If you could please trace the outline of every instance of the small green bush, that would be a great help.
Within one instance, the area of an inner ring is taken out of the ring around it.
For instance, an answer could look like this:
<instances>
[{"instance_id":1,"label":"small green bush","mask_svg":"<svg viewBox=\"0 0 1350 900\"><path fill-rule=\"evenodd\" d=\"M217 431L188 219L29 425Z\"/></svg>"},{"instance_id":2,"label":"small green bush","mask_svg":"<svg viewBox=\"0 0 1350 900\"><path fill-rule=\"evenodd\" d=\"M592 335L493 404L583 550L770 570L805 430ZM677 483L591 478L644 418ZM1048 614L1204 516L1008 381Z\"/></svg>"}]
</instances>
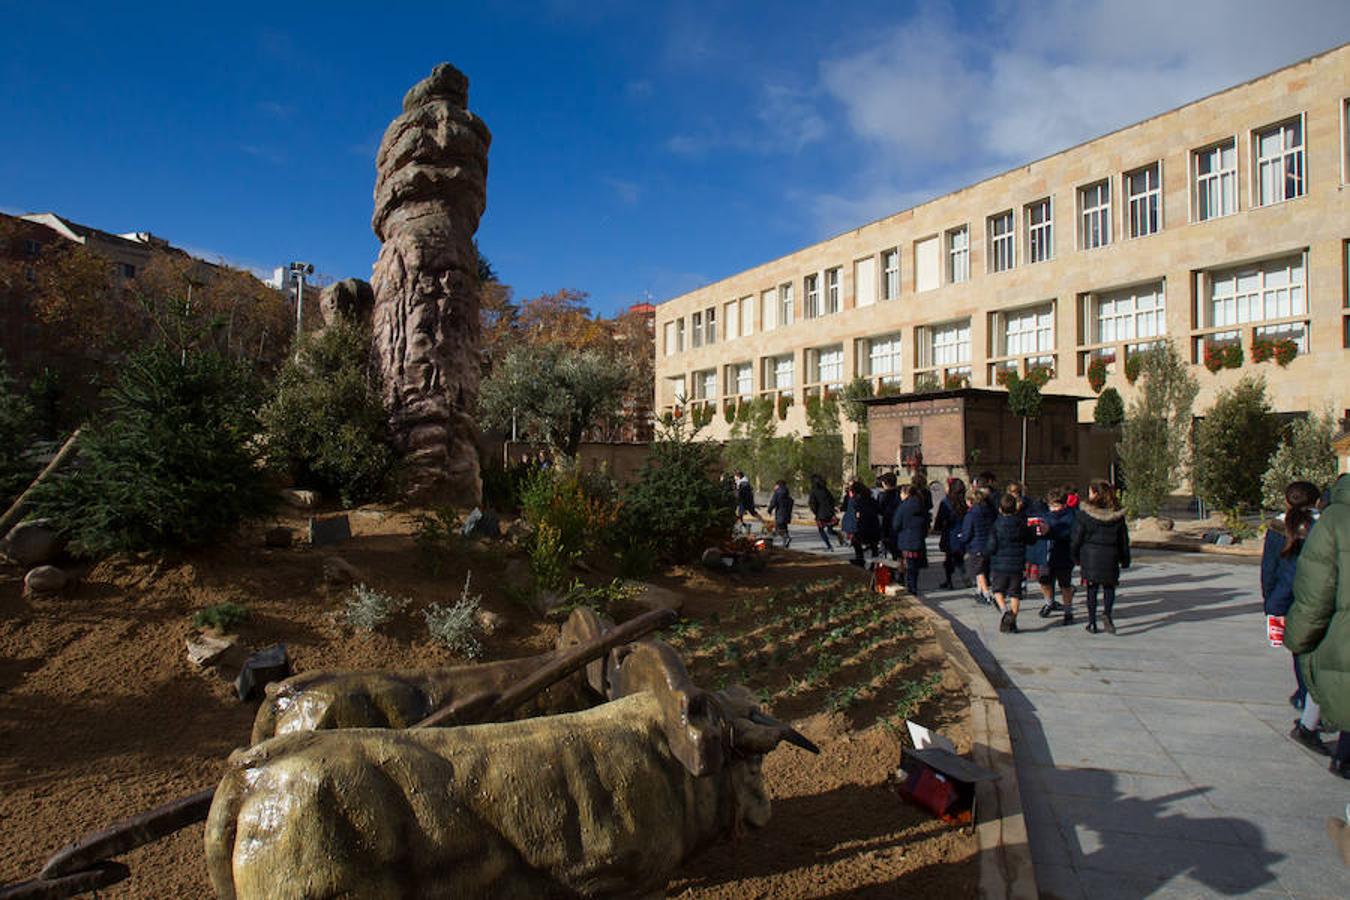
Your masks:
<instances>
[{"instance_id":1,"label":"small green bush","mask_svg":"<svg viewBox=\"0 0 1350 900\"><path fill-rule=\"evenodd\" d=\"M35 425L33 409L26 397L17 391L5 365L4 359L0 356L0 500L6 505L24 489L36 472L36 466L24 458L34 435Z\"/></svg>"},{"instance_id":2,"label":"small green bush","mask_svg":"<svg viewBox=\"0 0 1350 900\"><path fill-rule=\"evenodd\" d=\"M482 655L482 646L478 636L479 626L477 617L482 596L470 593L471 573L467 573L459 601L448 607L433 603L422 612L432 640L469 659L476 659Z\"/></svg>"},{"instance_id":3,"label":"small green bush","mask_svg":"<svg viewBox=\"0 0 1350 900\"><path fill-rule=\"evenodd\" d=\"M50 518L78 554L96 557L118 552L165 551L208 544L233 532L242 521L260 518L272 510L276 498L250 445L259 428L255 414L260 387L250 367L213 350L180 351L161 345L133 353L121 366L116 383L106 396L105 418L82 431L78 464L46 480L34 493L34 516Z\"/></svg>"},{"instance_id":4,"label":"small green bush","mask_svg":"<svg viewBox=\"0 0 1350 900\"><path fill-rule=\"evenodd\" d=\"M535 470L525 480L521 500L522 515L536 530L536 544L548 528L548 540L557 546L550 548L550 552L556 550L559 559L573 560L586 552L599 546L616 519L618 502L617 489L613 480L603 473L583 470L574 463L564 463Z\"/></svg>"},{"instance_id":5,"label":"small green bush","mask_svg":"<svg viewBox=\"0 0 1350 900\"><path fill-rule=\"evenodd\" d=\"M570 567L582 555L580 550L567 548L559 528L548 521L538 525L530 548L530 568L536 584L547 590L562 591L570 582Z\"/></svg>"},{"instance_id":6,"label":"small green bush","mask_svg":"<svg viewBox=\"0 0 1350 900\"><path fill-rule=\"evenodd\" d=\"M1094 420L1097 425L1105 427L1115 427L1124 423L1125 409L1123 401L1118 391L1111 386L1101 391L1094 408Z\"/></svg>"},{"instance_id":7,"label":"small green bush","mask_svg":"<svg viewBox=\"0 0 1350 900\"><path fill-rule=\"evenodd\" d=\"M1196 495L1217 509L1236 510L1246 507L1259 508L1262 497L1262 477L1278 442L1278 424L1267 397L1264 378L1247 375L1231 388L1219 392L1213 406L1196 427L1195 442L1194 485Z\"/></svg>"},{"instance_id":8,"label":"small green bush","mask_svg":"<svg viewBox=\"0 0 1350 900\"><path fill-rule=\"evenodd\" d=\"M232 602L223 602L208 606L196 612L192 619L193 626L200 629L210 628L223 633L232 630L247 620L249 616L247 608L243 605Z\"/></svg>"},{"instance_id":9,"label":"small green bush","mask_svg":"<svg viewBox=\"0 0 1350 900\"><path fill-rule=\"evenodd\" d=\"M408 606L411 600L405 598L400 598L378 591L363 584L356 584L352 589L345 605L345 614L349 625L358 630L372 631L389 621L394 615Z\"/></svg>"},{"instance_id":10,"label":"small green bush","mask_svg":"<svg viewBox=\"0 0 1350 900\"><path fill-rule=\"evenodd\" d=\"M378 372L371 363L368 332L355 324L342 319L320 331L305 335L278 375L275 394L261 411L269 463L289 473L298 485L337 495L347 506L380 498L388 488L395 459L389 435Z\"/></svg>"}]
</instances>

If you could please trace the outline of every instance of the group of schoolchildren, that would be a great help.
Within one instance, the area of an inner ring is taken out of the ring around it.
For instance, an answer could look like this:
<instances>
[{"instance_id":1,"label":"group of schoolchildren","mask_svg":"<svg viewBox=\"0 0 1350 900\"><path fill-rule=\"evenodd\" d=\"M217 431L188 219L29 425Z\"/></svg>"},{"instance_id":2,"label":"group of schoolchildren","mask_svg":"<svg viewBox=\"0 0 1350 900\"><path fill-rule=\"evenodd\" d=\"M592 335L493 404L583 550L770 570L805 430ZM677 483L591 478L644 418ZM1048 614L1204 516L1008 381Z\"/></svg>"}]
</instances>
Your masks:
<instances>
[{"instance_id":1,"label":"group of schoolchildren","mask_svg":"<svg viewBox=\"0 0 1350 900\"><path fill-rule=\"evenodd\" d=\"M1107 481L1093 482L1082 502L1072 487L1052 489L1043 499L1026 496L1023 486L1014 481L1000 494L991 473L977 476L973 499L968 502L964 482L951 478L936 524L945 556L943 589L953 588L952 575L963 566L977 588L976 602L995 605L1001 611L1000 632L1016 633L1027 580L1038 584L1043 598L1041 617L1062 613L1062 625L1073 625L1074 567L1080 567L1087 594L1087 631L1116 633L1112 615L1120 570L1130 566L1130 549L1125 517L1113 486Z\"/></svg>"},{"instance_id":2,"label":"group of schoolchildren","mask_svg":"<svg viewBox=\"0 0 1350 900\"><path fill-rule=\"evenodd\" d=\"M927 538L931 531L939 534L939 549L944 553L942 589L954 589L953 576L963 568L977 588L977 602L995 605L1001 611L1000 631L1015 634L1027 579L1039 584L1044 601L1040 611L1042 618L1061 612L1063 625L1073 624L1074 568L1080 566L1087 593L1087 631L1116 633L1112 615L1120 570L1130 566L1130 551L1125 516L1111 483L1094 481L1082 503L1072 487L1052 490L1042 499L1025 496L1023 485L1013 482L1000 493L992 472L977 476L971 499L961 478L951 478L934 518L931 491L919 473L902 483L894 473L881 474L874 489L857 480L847 485L840 518L836 513L840 507L821 476L812 476L808 501L818 534L827 550L851 543L854 565L865 567L867 552L875 559L882 552L903 563L905 587L918 594L920 571L928 566ZM768 508L784 547L791 544L789 530L794 502L785 480L777 481ZM753 493L738 472L738 512L754 514Z\"/></svg>"}]
</instances>

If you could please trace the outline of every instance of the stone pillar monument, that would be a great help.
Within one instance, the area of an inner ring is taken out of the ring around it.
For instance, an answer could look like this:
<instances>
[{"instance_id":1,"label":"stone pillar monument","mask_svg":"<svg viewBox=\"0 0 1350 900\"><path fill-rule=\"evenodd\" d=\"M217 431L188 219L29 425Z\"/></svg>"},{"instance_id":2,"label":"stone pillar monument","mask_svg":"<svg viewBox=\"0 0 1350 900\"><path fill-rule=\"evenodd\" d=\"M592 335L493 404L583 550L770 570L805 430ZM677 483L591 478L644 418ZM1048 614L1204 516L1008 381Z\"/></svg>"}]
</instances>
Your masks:
<instances>
[{"instance_id":1,"label":"stone pillar monument","mask_svg":"<svg viewBox=\"0 0 1350 900\"><path fill-rule=\"evenodd\" d=\"M491 137L485 124L467 109L468 79L452 65L442 64L405 94L402 113L387 128L378 152L372 228L383 245L373 273L374 304L372 322L374 348L383 374L392 432L405 464L409 499L477 505L481 491L473 415L478 392L480 327L476 253L472 239L486 204L487 155Z\"/></svg>"}]
</instances>

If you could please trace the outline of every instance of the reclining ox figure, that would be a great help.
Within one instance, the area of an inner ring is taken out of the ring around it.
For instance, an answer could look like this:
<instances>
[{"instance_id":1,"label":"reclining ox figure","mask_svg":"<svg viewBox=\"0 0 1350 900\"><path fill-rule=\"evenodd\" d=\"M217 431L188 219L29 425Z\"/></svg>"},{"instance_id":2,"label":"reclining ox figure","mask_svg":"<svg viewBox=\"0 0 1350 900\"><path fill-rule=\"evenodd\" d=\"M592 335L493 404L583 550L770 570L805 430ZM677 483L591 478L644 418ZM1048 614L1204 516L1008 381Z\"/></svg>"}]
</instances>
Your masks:
<instances>
[{"instance_id":1,"label":"reclining ox figure","mask_svg":"<svg viewBox=\"0 0 1350 900\"><path fill-rule=\"evenodd\" d=\"M421 670L374 670L362 671L312 670L267 686L265 699L256 715L250 743L257 744L271 737L296 732L345 728L407 728L453 700L503 688L527 676L555 657L556 653L610 630L612 623L586 608L577 608L561 628L556 650L535 656L474 665ZM581 710L594 705L606 696L597 675L576 674L516 711L516 717Z\"/></svg>"},{"instance_id":2,"label":"reclining ox figure","mask_svg":"<svg viewBox=\"0 0 1350 900\"><path fill-rule=\"evenodd\" d=\"M213 885L220 898L441 897L597 897L657 894L684 860L740 827L767 825L770 810L761 772L762 757L784 740L814 750L795 730L760 713L743 687L708 693L690 684L680 658L661 642L643 640L609 661L611 702L582 712L496 724L409 730L355 729L285 735L232 755L227 773L216 792L206 827L206 856Z\"/></svg>"}]
</instances>

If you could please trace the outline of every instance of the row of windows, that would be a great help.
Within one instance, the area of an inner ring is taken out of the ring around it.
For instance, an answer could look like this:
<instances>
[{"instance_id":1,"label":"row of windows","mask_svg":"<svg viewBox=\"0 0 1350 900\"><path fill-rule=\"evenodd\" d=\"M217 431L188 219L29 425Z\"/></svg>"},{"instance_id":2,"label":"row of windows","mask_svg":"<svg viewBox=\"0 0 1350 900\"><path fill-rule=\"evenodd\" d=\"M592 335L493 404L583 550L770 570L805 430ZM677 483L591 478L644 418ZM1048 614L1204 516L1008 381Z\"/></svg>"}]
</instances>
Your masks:
<instances>
[{"instance_id":1,"label":"row of windows","mask_svg":"<svg viewBox=\"0 0 1350 900\"><path fill-rule=\"evenodd\" d=\"M788 282L761 292L758 324L752 295L724 304L725 340L751 335L756 325L765 331L840 311L840 266L802 278L803 309L797 310L794 283ZM1305 195L1305 117L1301 115L1251 131L1252 206L1266 206ZM993 274L1055 258L1054 201L1053 194L1024 204L1020 210L1007 209L986 218L986 270ZM1234 214L1239 210L1237 135L1189 152L1190 221L1199 222ZM970 226L962 225L914 243L914 291L918 293L971 279ZM1159 233L1164 227L1162 160L1122 173L1119 182L1124 204L1121 225L1128 240ZM1097 249L1114 243L1113 178L1106 178L1075 189L1075 239L1079 250ZM853 262L855 305L862 308L900 295L900 249L896 247ZM716 342L716 306L691 314L692 348ZM668 355L686 350L683 318L664 325L663 354ZM1340 113L1350 175L1350 100L1345 100Z\"/></svg>"},{"instance_id":2,"label":"row of windows","mask_svg":"<svg viewBox=\"0 0 1350 900\"><path fill-rule=\"evenodd\" d=\"M1231 326L1266 322L1255 333L1266 337L1293 337L1302 352L1307 351L1307 310L1306 255L1300 253L1203 273L1193 320L1194 328L1207 334L1196 339L1222 341L1237 338L1239 333L1222 330ZM1167 336L1165 278L1125 288L1080 295L1081 328L1077 346L1110 356L1119 342L1141 347ZM1002 365L1054 365L1057 350L1056 301L1052 299L1022 307L990 313L989 361ZM914 329L914 370L969 375L972 361L971 319L963 319L918 326ZM856 341L854 374L880 383L898 383L902 370L903 333L894 332ZM837 344L805 350L806 384L841 385L846 378L843 345ZM761 390L791 391L796 385L796 353L786 353L761 359ZM722 395L747 396L754 392L752 362L740 361L723 367ZM693 375L694 399L707 400L718 397L718 372L709 368ZM671 380L672 396L683 396L683 376Z\"/></svg>"}]
</instances>

